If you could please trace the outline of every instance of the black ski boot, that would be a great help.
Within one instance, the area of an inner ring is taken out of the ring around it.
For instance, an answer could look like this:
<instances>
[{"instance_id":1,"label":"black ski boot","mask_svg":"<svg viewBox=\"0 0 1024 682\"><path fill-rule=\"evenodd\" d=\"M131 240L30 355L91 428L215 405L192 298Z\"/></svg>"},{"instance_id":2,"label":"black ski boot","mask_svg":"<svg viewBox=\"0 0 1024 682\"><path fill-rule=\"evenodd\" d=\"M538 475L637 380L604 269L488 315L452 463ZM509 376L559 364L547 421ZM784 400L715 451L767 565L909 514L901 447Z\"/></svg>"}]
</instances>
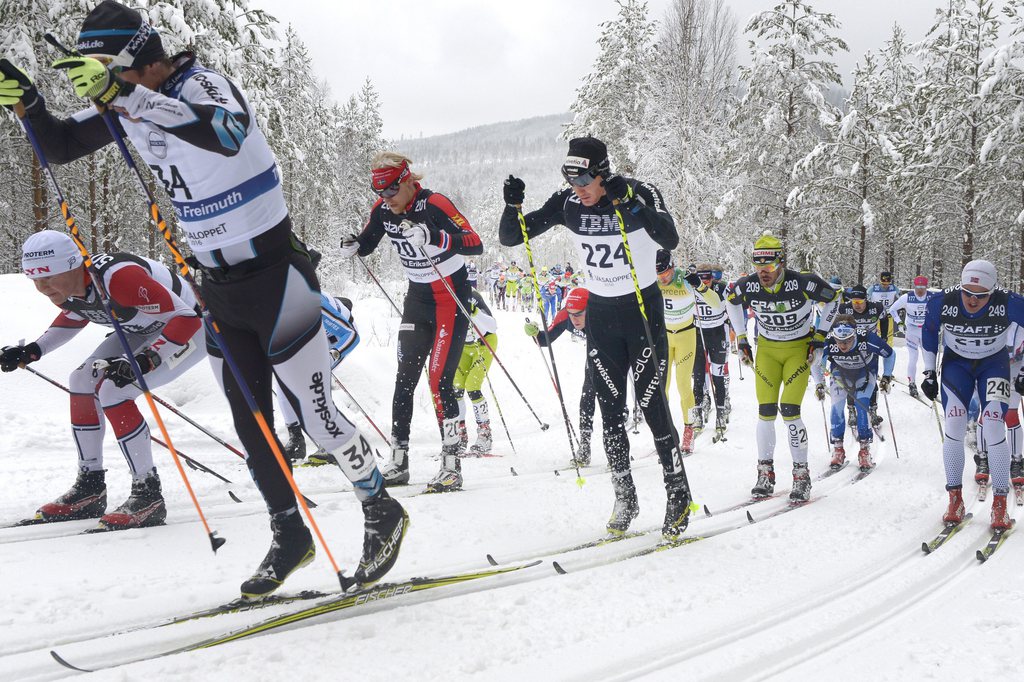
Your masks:
<instances>
[{"instance_id":1,"label":"black ski boot","mask_svg":"<svg viewBox=\"0 0 1024 682\"><path fill-rule=\"evenodd\" d=\"M872 427L876 428L880 426L884 420L881 416L877 414L877 406L872 404L869 408L869 422Z\"/></svg>"},{"instance_id":2,"label":"black ski boot","mask_svg":"<svg viewBox=\"0 0 1024 682\"><path fill-rule=\"evenodd\" d=\"M975 482L980 484L988 482L990 474L988 458L988 452L980 452L974 455L974 460L976 464Z\"/></svg>"},{"instance_id":3,"label":"black ski boot","mask_svg":"<svg viewBox=\"0 0 1024 682\"><path fill-rule=\"evenodd\" d=\"M381 471L385 486L395 486L408 485L409 479L408 441L396 441L393 442L390 461L385 464Z\"/></svg>"},{"instance_id":4,"label":"black ski boot","mask_svg":"<svg viewBox=\"0 0 1024 682\"><path fill-rule=\"evenodd\" d=\"M810 498L811 482L807 463L794 463L793 468L793 486L790 495L791 502L807 502Z\"/></svg>"},{"instance_id":5,"label":"black ski boot","mask_svg":"<svg viewBox=\"0 0 1024 682\"><path fill-rule=\"evenodd\" d=\"M663 539L668 542L678 542L682 533L687 529L692 498L683 473L665 475L665 483L667 495L666 513L662 531Z\"/></svg>"},{"instance_id":6,"label":"black ski boot","mask_svg":"<svg viewBox=\"0 0 1024 682\"><path fill-rule=\"evenodd\" d=\"M362 556L354 578L362 586L367 586L378 581L392 568L398 557L399 551L409 524L409 518L403 507L383 489L378 495L362 502L364 517L364 539Z\"/></svg>"},{"instance_id":7,"label":"black ski boot","mask_svg":"<svg viewBox=\"0 0 1024 682\"><path fill-rule=\"evenodd\" d=\"M43 505L37 512L37 517L48 522L55 522L84 519L100 518L105 513L107 502L104 470L91 472L83 469L79 471L75 482L69 490L54 501Z\"/></svg>"},{"instance_id":8,"label":"black ski boot","mask_svg":"<svg viewBox=\"0 0 1024 682\"><path fill-rule=\"evenodd\" d=\"M292 572L314 561L316 550L310 531L305 526L299 513L295 511L287 514L280 518L271 517L271 526L273 537L269 551L255 573L241 585L242 598L257 599L267 596L278 588Z\"/></svg>"},{"instance_id":9,"label":"black ski boot","mask_svg":"<svg viewBox=\"0 0 1024 682\"><path fill-rule=\"evenodd\" d=\"M613 472L612 481L615 497L615 501L612 513L606 527L609 534L616 535L621 535L625 533L633 519L639 514L639 505L631 472L620 477Z\"/></svg>"},{"instance_id":10,"label":"black ski boot","mask_svg":"<svg viewBox=\"0 0 1024 682\"><path fill-rule=\"evenodd\" d=\"M575 461L572 463L576 466L582 467L589 466L591 462L591 446L592 430L581 430L579 446L577 449Z\"/></svg>"},{"instance_id":11,"label":"black ski boot","mask_svg":"<svg viewBox=\"0 0 1024 682\"><path fill-rule=\"evenodd\" d=\"M134 528L140 528L163 525L166 517L166 506L162 496L160 479L154 468L144 479L133 481L130 497L115 510L103 516L100 520L100 524L108 530L120 530Z\"/></svg>"},{"instance_id":12,"label":"black ski boot","mask_svg":"<svg viewBox=\"0 0 1024 682\"><path fill-rule=\"evenodd\" d=\"M908 385L909 392L912 397L917 398L919 397L919 392L917 387L915 383L911 381Z\"/></svg>"},{"instance_id":13,"label":"black ski boot","mask_svg":"<svg viewBox=\"0 0 1024 682\"><path fill-rule=\"evenodd\" d=\"M286 459L294 463L301 461L306 458L306 445L304 436L300 426L297 422L292 424L287 425L289 440L284 446L282 451Z\"/></svg>"},{"instance_id":14,"label":"black ski boot","mask_svg":"<svg viewBox=\"0 0 1024 682\"><path fill-rule=\"evenodd\" d=\"M773 460L759 460L757 467L757 481L751 491L752 496L757 497L770 497L774 492L775 476Z\"/></svg>"}]
</instances>

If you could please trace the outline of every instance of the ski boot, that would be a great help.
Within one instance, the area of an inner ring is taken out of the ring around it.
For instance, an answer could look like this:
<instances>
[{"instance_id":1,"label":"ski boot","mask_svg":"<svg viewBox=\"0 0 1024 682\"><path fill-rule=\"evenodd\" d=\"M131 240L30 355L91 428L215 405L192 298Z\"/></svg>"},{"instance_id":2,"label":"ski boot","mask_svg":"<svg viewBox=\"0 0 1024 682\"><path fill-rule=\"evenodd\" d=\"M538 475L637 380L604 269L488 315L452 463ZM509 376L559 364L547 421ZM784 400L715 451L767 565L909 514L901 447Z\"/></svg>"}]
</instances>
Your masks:
<instances>
[{"instance_id":1,"label":"ski boot","mask_svg":"<svg viewBox=\"0 0 1024 682\"><path fill-rule=\"evenodd\" d=\"M962 487L948 489L949 501L947 509L943 517L943 522L948 525L957 525L963 521L965 514L965 508L962 495Z\"/></svg>"},{"instance_id":2,"label":"ski boot","mask_svg":"<svg viewBox=\"0 0 1024 682\"><path fill-rule=\"evenodd\" d=\"M316 452L310 455L305 462L305 466L315 467L329 465L337 465L337 461L334 455L319 447Z\"/></svg>"},{"instance_id":3,"label":"ski boot","mask_svg":"<svg viewBox=\"0 0 1024 682\"><path fill-rule=\"evenodd\" d=\"M468 437L468 432L465 420L460 420L458 423L459 445L459 452L460 456L467 452L469 438Z\"/></svg>"},{"instance_id":4,"label":"ski boot","mask_svg":"<svg viewBox=\"0 0 1024 682\"><path fill-rule=\"evenodd\" d=\"M715 435L713 438L713 442L718 442L727 440L725 437L725 433L727 429L728 421L728 415L724 408L716 410L716 416Z\"/></svg>"},{"instance_id":5,"label":"ski boot","mask_svg":"<svg viewBox=\"0 0 1024 682\"><path fill-rule=\"evenodd\" d=\"M874 464L871 457L870 448L870 440L864 439L859 441L860 445L860 449L858 453L858 466L862 472L866 472L873 468Z\"/></svg>"},{"instance_id":6,"label":"ski boot","mask_svg":"<svg viewBox=\"0 0 1024 682\"><path fill-rule=\"evenodd\" d=\"M851 403L847 403L847 422L848 426L852 428L856 428L857 424L857 420L856 407Z\"/></svg>"},{"instance_id":7,"label":"ski boot","mask_svg":"<svg viewBox=\"0 0 1024 682\"><path fill-rule=\"evenodd\" d=\"M833 455L830 463L830 467L833 471L837 471L843 466L846 460L846 455L843 441L839 440L833 440Z\"/></svg>"},{"instance_id":8,"label":"ski boot","mask_svg":"<svg viewBox=\"0 0 1024 682\"><path fill-rule=\"evenodd\" d=\"M919 398L919 393L918 389L916 385L913 381L908 382L908 387L910 395L915 398Z\"/></svg>"},{"instance_id":9,"label":"ski boot","mask_svg":"<svg viewBox=\"0 0 1024 682\"><path fill-rule=\"evenodd\" d=\"M36 517L48 522L55 522L84 519L100 518L105 512L107 500L105 481L105 470L95 471L80 469L75 482L69 490L54 501L45 504L37 510Z\"/></svg>"},{"instance_id":10,"label":"ski boot","mask_svg":"<svg viewBox=\"0 0 1024 682\"><path fill-rule=\"evenodd\" d=\"M282 449L285 459L295 463L305 459L306 455L306 445L304 435L298 422L286 425L289 437L288 441Z\"/></svg>"},{"instance_id":11,"label":"ski boot","mask_svg":"<svg viewBox=\"0 0 1024 682\"><path fill-rule=\"evenodd\" d=\"M461 472L461 460L458 454L458 444L442 446L442 462L440 470L424 489L426 493L439 493L457 491L462 490L463 480Z\"/></svg>"},{"instance_id":12,"label":"ski boot","mask_svg":"<svg viewBox=\"0 0 1024 682\"><path fill-rule=\"evenodd\" d=\"M987 452L980 452L973 457L976 464L976 469L975 480L979 485L988 483L990 476Z\"/></svg>"},{"instance_id":13,"label":"ski boot","mask_svg":"<svg viewBox=\"0 0 1024 682\"><path fill-rule=\"evenodd\" d=\"M869 422L872 427L876 428L880 426L884 420L881 416L877 414L877 406L872 404L869 408Z\"/></svg>"},{"instance_id":14,"label":"ski boot","mask_svg":"<svg viewBox=\"0 0 1024 682\"><path fill-rule=\"evenodd\" d=\"M693 453L693 443L695 435L693 425L686 425L685 424L682 439L679 450L683 455L687 455Z\"/></svg>"},{"instance_id":15,"label":"ski boot","mask_svg":"<svg viewBox=\"0 0 1024 682\"><path fill-rule=\"evenodd\" d=\"M627 531L630 524L640 512L635 488L631 473L627 473L620 477L613 472L612 477L612 482L615 495L615 501L612 513L606 527L608 533L612 535L622 535Z\"/></svg>"},{"instance_id":16,"label":"ski boot","mask_svg":"<svg viewBox=\"0 0 1024 682\"><path fill-rule=\"evenodd\" d=\"M1024 505L1024 459L1011 459L1010 472L1011 482L1013 486L1015 497L1015 501L1018 506Z\"/></svg>"},{"instance_id":17,"label":"ski boot","mask_svg":"<svg viewBox=\"0 0 1024 682\"><path fill-rule=\"evenodd\" d=\"M811 482L807 463L794 463L793 468L793 486L789 497L792 503L801 503L810 500Z\"/></svg>"},{"instance_id":18,"label":"ski boot","mask_svg":"<svg viewBox=\"0 0 1024 682\"><path fill-rule=\"evenodd\" d=\"M699 406L693 410L691 425L695 434L700 434L703 430L705 426L705 416L702 407Z\"/></svg>"},{"instance_id":19,"label":"ski boot","mask_svg":"<svg viewBox=\"0 0 1024 682\"><path fill-rule=\"evenodd\" d=\"M712 401L709 393L705 392L700 406L700 410L702 414L702 425L708 421L710 417L712 406Z\"/></svg>"},{"instance_id":20,"label":"ski boot","mask_svg":"<svg viewBox=\"0 0 1024 682\"><path fill-rule=\"evenodd\" d=\"M390 461L388 461L381 471L385 486L395 486L408 485L409 481L408 441L394 441L392 448Z\"/></svg>"},{"instance_id":21,"label":"ski boot","mask_svg":"<svg viewBox=\"0 0 1024 682\"><path fill-rule=\"evenodd\" d=\"M1007 509L1007 495L998 493L993 494L993 499L991 513L991 530L996 531L1006 531L1014 524Z\"/></svg>"},{"instance_id":22,"label":"ski boot","mask_svg":"<svg viewBox=\"0 0 1024 682\"><path fill-rule=\"evenodd\" d=\"M492 447L492 434L490 424L486 423L478 424L477 435L477 441L470 449L471 455L479 457L485 455L490 454Z\"/></svg>"},{"instance_id":23,"label":"ski boot","mask_svg":"<svg viewBox=\"0 0 1024 682\"><path fill-rule=\"evenodd\" d=\"M752 496L757 497L770 497L774 492L775 476L773 460L759 460L757 467L758 476L755 485L751 491Z\"/></svg>"},{"instance_id":24,"label":"ski boot","mask_svg":"<svg viewBox=\"0 0 1024 682\"><path fill-rule=\"evenodd\" d=\"M591 462L591 446L592 430L580 430L580 436L579 447L577 448L575 460L571 464L574 466L582 467L589 466Z\"/></svg>"},{"instance_id":25,"label":"ski boot","mask_svg":"<svg viewBox=\"0 0 1024 682\"><path fill-rule=\"evenodd\" d=\"M300 514L296 511L284 514L271 515L271 526L273 537L269 551L254 574L240 586L242 597L248 599L258 599L268 595L278 588L292 572L314 561L316 548L309 530L304 524Z\"/></svg>"},{"instance_id":26,"label":"ski boot","mask_svg":"<svg viewBox=\"0 0 1024 682\"><path fill-rule=\"evenodd\" d=\"M166 506L162 496L160 479L154 468L144 479L133 481L130 496L115 510L101 517L100 524L108 530L118 530L156 526L164 523L166 516Z\"/></svg>"},{"instance_id":27,"label":"ski boot","mask_svg":"<svg viewBox=\"0 0 1024 682\"><path fill-rule=\"evenodd\" d=\"M666 511L662 533L663 539L668 542L678 542L682 534L688 526L692 498L683 473L674 473L665 475L665 481L667 496Z\"/></svg>"},{"instance_id":28,"label":"ski boot","mask_svg":"<svg viewBox=\"0 0 1024 682\"><path fill-rule=\"evenodd\" d=\"M378 581L392 568L397 559L401 545L409 524L408 515L402 506L382 489L379 494L362 502L364 517L364 538L362 556L355 574L356 581L363 587Z\"/></svg>"}]
</instances>

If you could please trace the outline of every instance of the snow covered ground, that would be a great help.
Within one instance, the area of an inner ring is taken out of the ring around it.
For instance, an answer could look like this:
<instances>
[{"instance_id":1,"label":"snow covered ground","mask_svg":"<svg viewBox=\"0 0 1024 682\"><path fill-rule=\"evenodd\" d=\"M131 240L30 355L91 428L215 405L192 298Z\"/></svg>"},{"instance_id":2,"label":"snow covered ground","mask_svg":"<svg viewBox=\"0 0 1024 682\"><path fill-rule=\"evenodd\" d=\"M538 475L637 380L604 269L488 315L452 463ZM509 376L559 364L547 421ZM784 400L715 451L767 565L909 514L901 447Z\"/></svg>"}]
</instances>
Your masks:
<instances>
[{"instance_id":1,"label":"snow covered ground","mask_svg":"<svg viewBox=\"0 0 1024 682\"><path fill-rule=\"evenodd\" d=\"M936 533L945 502L939 437L933 414L898 386L890 398L901 455L897 460L891 441L876 444L877 471L854 485L852 467L816 484L814 504L769 519L767 514L786 505L778 499L747 508L758 522L744 526L742 510L693 520L689 535L739 526L702 542L602 566L602 560L652 544L647 536L558 556L568 574L558 576L549 563L508 576L434 590L302 622L290 630L96 673L95 680L314 680L477 679L496 680L696 679L967 680L1014 679L1023 667L1020 569L1024 543L1012 537L991 561L981 566L972 556L987 536L988 503L975 505L975 521L931 557L922 555L919 544ZM177 448L233 480L231 487L201 472L188 472L215 530L229 541L214 556L167 453L156 452L169 509L166 527L112 534L78 535L88 522L0 530L0 570L6 594L0 614L0 680L43 680L75 675L49 658L51 647L85 668L147 651L163 651L279 613L283 606L116 637L96 637L229 600L261 559L269 542L268 522L259 497L240 459L165 411L164 416ZM487 567L486 553L509 564L600 537L613 500L609 477L600 466L589 469L582 489L570 472L552 473L569 459L559 407L539 354L521 331L522 313L499 313L499 354L550 429L542 432L496 365L490 375L518 454L513 454L492 403L498 457L464 461L465 492L441 496L413 496L435 471L438 439L426 390L421 386L413 428L412 487L394 493L405 500L412 524L391 580ZM67 489L76 473L65 395L26 371L0 375L0 525L15 522ZM713 445L706 433L686 463L696 500L713 512L746 500L755 475L753 376L739 380L732 359L733 418L727 441ZM395 318L383 299L358 300L355 313L365 339L336 374L387 433L392 387ZM354 567L361 548L361 512L341 472L325 467L296 471L302 490L319 504L315 514L340 565ZM205 364L158 394L230 442L235 443L226 406ZM0 345L36 337L56 311L22 276L0 276L5 312ZM658 528L664 510L664 493L649 434L643 427L631 440L642 513L633 528ZM62 382L103 333L94 327L33 367ZM555 346L572 416L576 415L584 347L565 338ZM826 439L820 409L810 393L804 399L813 474L827 469ZM323 551L314 564L291 576L282 592L337 587ZM108 432L108 488L111 508L128 495L129 475ZM789 456L781 436L777 454L780 488L788 487ZM243 502L231 502L229 487Z\"/></svg>"}]
</instances>

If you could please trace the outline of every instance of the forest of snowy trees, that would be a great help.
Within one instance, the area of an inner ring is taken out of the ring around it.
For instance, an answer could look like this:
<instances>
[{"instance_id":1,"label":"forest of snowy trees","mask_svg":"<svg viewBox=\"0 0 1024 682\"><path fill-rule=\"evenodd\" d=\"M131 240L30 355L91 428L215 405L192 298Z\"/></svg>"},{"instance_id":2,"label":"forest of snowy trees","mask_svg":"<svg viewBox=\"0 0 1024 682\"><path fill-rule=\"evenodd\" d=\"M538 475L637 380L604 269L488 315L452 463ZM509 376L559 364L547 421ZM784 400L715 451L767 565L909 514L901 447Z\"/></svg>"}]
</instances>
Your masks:
<instances>
[{"instance_id":1,"label":"forest of snowy trees","mask_svg":"<svg viewBox=\"0 0 1024 682\"><path fill-rule=\"evenodd\" d=\"M834 59L847 48L839 20L802 0L785 0L741 22L722 0L673 0L665 16L652 16L644 0L617 0L618 17L599 26L598 56L577 90L563 138L589 133L608 141L614 167L660 187L683 235L680 261L719 261L734 274L745 268L752 237L768 228L787 240L791 264L854 280L871 280L880 269L892 269L901 283L920 273L944 283L967 259L982 257L995 261L1005 284L1020 289L1024 283L1024 38L1024 0L935 0L934 22L925 35L907 35L898 25L884 28L889 37L879 51L859 55L854 73L842 79ZM357 93L330 93L297 32L257 8L258 0L141 0L137 4L161 32L167 51L194 50L203 63L234 78L250 99L277 157L297 234L330 256L342 235L361 226L374 199L368 185L370 157L384 147L426 152L432 170L426 185L451 196L495 248L501 178L521 167L538 174L551 156L550 146L508 140L508 158L489 157L495 145L442 150L445 139L458 146L465 136L393 142L383 139L379 97L370 78ZM72 208L95 250L119 249L160 257L162 249L116 149L56 169ZM29 72L56 113L83 109L64 76L48 67L55 55L41 38L48 30L71 43L84 16L99 0L4 0L0 5L0 52ZM18 246L32 230L61 227L57 209L14 117L0 115L0 272L17 272ZM559 181L555 164L548 183L534 183L526 205L539 204ZM353 279L360 270L327 259L327 272ZM455 173L464 155L486 171ZM570 243L559 239L553 258L571 257ZM393 259L381 248L370 263L389 264Z\"/></svg>"}]
</instances>

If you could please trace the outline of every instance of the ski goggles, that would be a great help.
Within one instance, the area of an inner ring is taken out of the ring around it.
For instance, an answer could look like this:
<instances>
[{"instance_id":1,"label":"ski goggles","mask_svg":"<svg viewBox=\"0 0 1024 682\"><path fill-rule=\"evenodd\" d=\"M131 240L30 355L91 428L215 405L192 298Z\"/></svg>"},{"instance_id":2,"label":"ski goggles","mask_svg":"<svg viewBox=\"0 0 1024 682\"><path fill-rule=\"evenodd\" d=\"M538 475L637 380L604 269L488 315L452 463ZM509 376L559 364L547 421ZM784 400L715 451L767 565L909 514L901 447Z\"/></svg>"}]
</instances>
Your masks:
<instances>
[{"instance_id":1,"label":"ski goggles","mask_svg":"<svg viewBox=\"0 0 1024 682\"><path fill-rule=\"evenodd\" d=\"M386 198L390 198L396 195L399 191L401 182L410 175L410 170L407 162L403 161L401 165L397 167L386 167L373 170L371 184L373 191L379 196Z\"/></svg>"},{"instance_id":2,"label":"ski goggles","mask_svg":"<svg viewBox=\"0 0 1024 682\"><path fill-rule=\"evenodd\" d=\"M562 167L562 172L564 179L571 185L577 187L586 187L588 186L601 176L601 171L597 169L592 169L578 175L571 176L566 172L566 168Z\"/></svg>"},{"instance_id":3,"label":"ski goggles","mask_svg":"<svg viewBox=\"0 0 1024 682\"><path fill-rule=\"evenodd\" d=\"M760 254L755 254L752 259L752 264L756 270L763 271L773 272L783 265L781 259L777 254L771 255Z\"/></svg>"},{"instance_id":4,"label":"ski goggles","mask_svg":"<svg viewBox=\"0 0 1024 682\"><path fill-rule=\"evenodd\" d=\"M891 276L889 277L880 277L880 283L885 284L890 284L893 282L893 278Z\"/></svg>"},{"instance_id":5,"label":"ski goggles","mask_svg":"<svg viewBox=\"0 0 1024 682\"><path fill-rule=\"evenodd\" d=\"M993 292L993 290L989 290L982 292L973 292L965 289L961 289L962 293L966 298L978 301L988 298Z\"/></svg>"},{"instance_id":6,"label":"ski goggles","mask_svg":"<svg viewBox=\"0 0 1024 682\"><path fill-rule=\"evenodd\" d=\"M848 324L841 324L836 326L831 330L831 334L834 339L841 342L852 340L856 333L856 328Z\"/></svg>"},{"instance_id":7,"label":"ski goggles","mask_svg":"<svg viewBox=\"0 0 1024 682\"><path fill-rule=\"evenodd\" d=\"M586 313L586 309L574 312L567 310L567 314L573 318L578 318L584 316Z\"/></svg>"}]
</instances>

